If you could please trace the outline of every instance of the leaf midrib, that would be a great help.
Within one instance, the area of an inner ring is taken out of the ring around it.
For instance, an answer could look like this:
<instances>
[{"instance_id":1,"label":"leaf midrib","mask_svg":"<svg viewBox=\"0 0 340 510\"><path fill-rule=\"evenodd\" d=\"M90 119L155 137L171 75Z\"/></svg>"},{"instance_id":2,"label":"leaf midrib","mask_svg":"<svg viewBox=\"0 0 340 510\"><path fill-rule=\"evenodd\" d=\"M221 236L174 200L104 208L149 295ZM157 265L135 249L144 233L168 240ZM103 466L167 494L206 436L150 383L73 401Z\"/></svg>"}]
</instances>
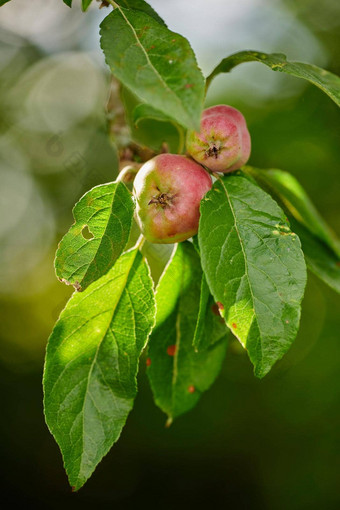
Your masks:
<instances>
[{"instance_id":1,"label":"leaf midrib","mask_svg":"<svg viewBox=\"0 0 340 510\"><path fill-rule=\"evenodd\" d=\"M113 215L113 206L115 197L120 183L118 183L115 187L115 188L112 194L112 197L110 205L110 210L106 224L106 225L105 229L100 238L100 242L96 251L91 261L88 266L86 271L81 281L82 284L85 280L89 272L91 267L93 267L94 262L97 255L103 243L103 240L106 235L110 221L110 220ZM116 218L120 221L118 222L122 225L121 221L118 215ZM109 266L108 270L111 267Z\"/></svg>"},{"instance_id":2,"label":"leaf midrib","mask_svg":"<svg viewBox=\"0 0 340 510\"><path fill-rule=\"evenodd\" d=\"M251 325L254 319L256 321L259 332L259 336L261 348L261 363L262 365L263 353L262 335L260 329L256 315L255 308L255 298L252 287L251 282L249 278L248 268L248 264L245 250L242 238L238 229L236 217L232 203L227 189L222 179L219 179L225 191L226 197L228 201L229 206L233 216L234 222L234 227L237 234L242 251L245 263L245 275L248 282L252 300L254 312L252 321L251 321L248 332L250 331ZM238 338L241 343L243 343L242 341L236 333L236 332L232 330L233 334Z\"/></svg>"},{"instance_id":3,"label":"leaf midrib","mask_svg":"<svg viewBox=\"0 0 340 510\"><path fill-rule=\"evenodd\" d=\"M110 320L108 321L108 325L105 332L102 337L97 347L95 355L89 371L86 387L84 395L84 400L81 412L82 416L82 452L80 456L79 470L78 471L77 480L78 484L81 481L80 474L83 462L84 448L84 413L85 403L87 399L88 390L90 381L95 364L98 356L99 350L106 336L112 322L114 314L120 301L130 274L130 272L139 249L136 249L134 258L132 258L130 267L128 271L126 271L125 276L123 280L124 284L117 300L112 312Z\"/></svg>"},{"instance_id":4,"label":"leaf midrib","mask_svg":"<svg viewBox=\"0 0 340 510\"><path fill-rule=\"evenodd\" d=\"M77 226L84 223L84 220L87 225L96 213L110 207L112 212L112 205L104 207L96 210L85 220L82 216L84 210L89 207L86 203L83 207L82 202L86 195L84 195L77 203L72 210L74 221L69 230L62 239L57 250L55 258L55 265L56 275L61 278L66 278L69 283L73 284L72 279L75 273L81 268L87 265L91 265L99 249L101 242L99 245L91 262L83 264L74 270L71 274L66 277L65 272L66 272L65 267L67 265L67 261L82 249L87 246L92 239L102 239L100 238L86 239L85 242L74 251L68 254L61 265L58 260L60 255L65 249L63 251L61 247L66 237L71 236L71 241L79 236L78 235ZM113 195L109 191L108 193L104 193L94 198L94 201L102 198L108 195ZM87 270L80 283L82 283L88 271ZM88 193L90 193L96 188L92 188ZM76 229L76 233L72 232ZM108 185L114 184L112 182ZM105 184L100 186L106 186ZM104 235L105 234L106 230L105 228Z\"/></svg>"},{"instance_id":5,"label":"leaf midrib","mask_svg":"<svg viewBox=\"0 0 340 510\"><path fill-rule=\"evenodd\" d=\"M181 270L180 287L179 285L180 293L176 309L176 322L175 326L176 336L176 346L174 359L172 380L171 405L171 414L167 415L172 419L173 418L174 402L174 390L178 375L178 359L180 347L181 337L180 320L181 322L180 303L182 297L181 294L181 290L183 287L182 282L183 284L183 249L181 248L182 252L181 253L181 263L182 261ZM180 245L177 245L177 250L178 250Z\"/></svg>"},{"instance_id":6,"label":"leaf midrib","mask_svg":"<svg viewBox=\"0 0 340 510\"><path fill-rule=\"evenodd\" d=\"M118 5L118 9L124 19L130 28L137 42L137 44L141 49L148 63L156 76L163 85L166 90L175 98L180 110L184 113L187 118L187 111L182 107L182 103L180 99L177 95L174 90L172 90L164 80L152 63L145 49L137 35L135 30L133 26L127 18L122 10L123 9Z\"/></svg>"}]
</instances>

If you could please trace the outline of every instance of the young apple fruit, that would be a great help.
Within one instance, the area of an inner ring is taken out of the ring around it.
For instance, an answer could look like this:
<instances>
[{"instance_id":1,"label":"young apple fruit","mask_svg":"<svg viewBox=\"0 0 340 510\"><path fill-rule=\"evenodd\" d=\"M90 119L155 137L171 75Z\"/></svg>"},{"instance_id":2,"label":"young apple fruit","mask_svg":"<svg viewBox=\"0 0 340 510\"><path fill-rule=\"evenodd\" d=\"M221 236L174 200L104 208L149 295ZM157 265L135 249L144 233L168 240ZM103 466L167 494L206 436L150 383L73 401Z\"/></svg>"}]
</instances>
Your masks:
<instances>
[{"instance_id":1,"label":"young apple fruit","mask_svg":"<svg viewBox=\"0 0 340 510\"><path fill-rule=\"evenodd\" d=\"M219 105L204 110L202 115L200 128L200 132L189 131L187 135L187 151L196 161L204 165L212 171L225 173L238 169L248 161L250 155L251 145L251 141L244 116L236 109L230 106L224 105Z\"/></svg>"},{"instance_id":2,"label":"young apple fruit","mask_svg":"<svg viewBox=\"0 0 340 510\"><path fill-rule=\"evenodd\" d=\"M134 194L136 198L136 217L142 232L146 239L153 243L174 243L183 241L195 235L198 230L200 201L212 185L211 177L201 166L185 156L169 154L160 154L147 162L141 167L134 181Z\"/></svg>"}]
</instances>

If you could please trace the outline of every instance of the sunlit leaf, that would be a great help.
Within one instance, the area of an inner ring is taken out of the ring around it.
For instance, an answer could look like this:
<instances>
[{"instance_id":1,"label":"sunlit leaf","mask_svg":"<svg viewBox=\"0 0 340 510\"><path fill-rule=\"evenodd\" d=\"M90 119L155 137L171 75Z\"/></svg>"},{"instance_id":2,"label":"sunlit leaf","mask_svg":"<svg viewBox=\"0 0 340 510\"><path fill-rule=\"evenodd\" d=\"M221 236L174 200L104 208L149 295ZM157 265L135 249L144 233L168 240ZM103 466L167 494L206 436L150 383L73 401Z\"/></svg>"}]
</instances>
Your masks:
<instances>
[{"instance_id":1,"label":"sunlit leaf","mask_svg":"<svg viewBox=\"0 0 340 510\"><path fill-rule=\"evenodd\" d=\"M242 63L249 62L259 62L264 64L274 71L278 71L300 78L305 79L319 88L324 92L340 107L340 79L337 75L311 64L296 62L289 62L284 54L275 53L271 54L255 51L242 51L229 56L222 60L218 66L212 72L207 79L207 87L214 77L221 73L229 73L233 68Z\"/></svg>"},{"instance_id":2,"label":"sunlit leaf","mask_svg":"<svg viewBox=\"0 0 340 510\"><path fill-rule=\"evenodd\" d=\"M150 338L148 353L149 358L148 375L156 404L168 415L170 423L174 418L193 408L199 399L202 392L209 388L219 373L226 352L226 338L216 343L211 347L203 351L197 352L192 345L199 311L199 297L202 273L199 257L191 243L187 242L178 245L159 282L156 293L157 312L155 329Z\"/></svg>"},{"instance_id":3,"label":"sunlit leaf","mask_svg":"<svg viewBox=\"0 0 340 510\"><path fill-rule=\"evenodd\" d=\"M199 126L204 97L205 82L202 74L198 66L193 52L187 40L179 34L172 32L148 15L140 11L125 9L119 7L106 17L101 26L101 46L104 52L106 60L113 74L143 102L152 106L185 127L195 128Z\"/></svg>"},{"instance_id":4,"label":"sunlit leaf","mask_svg":"<svg viewBox=\"0 0 340 510\"><path fill-rule=\"evenodd\" d=\"M240 172L219 178L201 202L201 216L198 235L202 265L210 289L229 327L247 350L254 367L256 376L263 377L277 360L281 358L289 348L297 333L300 317L300 305L304 292L306 280L306 271L304 259L299 240L296 234L291 231L284 213L272 198L243 174Z\"/></svg>"},{"instance_id":5,"label":"sunlit leaf","mask_svg":"<svg viewBox=\"0 0 340 510\"><path fill-rule=\"evenodd\" d=\"M74 285L77 290L83 290L91 283L106 273L112 266L123 251L128 241L133 219L134 204L130 194L125 185L120 182L101 185L94 188L85 194L75 206L73 212L75 222L60 243L56 255L55 263L56 275L65 283Z\"/></svg>"},{"instance_id":6,"label":"sunlit leaf","mask_svg":"<svg viewBox=\"0 0 340 510\"><path fill-rule=\"evenodd\" d=\"M46 422L60 447L71 486L77 491L90 476L99 462L119 437L132 406L136 393L136 380L139 356L146 343L154 322L155 308L152 282L147 265L138 250L134 249L121 256L110 272L94 283L83 293L74 293L56 324L48 343L44 376L44 398Z\"/></svg>"}]
</instances>

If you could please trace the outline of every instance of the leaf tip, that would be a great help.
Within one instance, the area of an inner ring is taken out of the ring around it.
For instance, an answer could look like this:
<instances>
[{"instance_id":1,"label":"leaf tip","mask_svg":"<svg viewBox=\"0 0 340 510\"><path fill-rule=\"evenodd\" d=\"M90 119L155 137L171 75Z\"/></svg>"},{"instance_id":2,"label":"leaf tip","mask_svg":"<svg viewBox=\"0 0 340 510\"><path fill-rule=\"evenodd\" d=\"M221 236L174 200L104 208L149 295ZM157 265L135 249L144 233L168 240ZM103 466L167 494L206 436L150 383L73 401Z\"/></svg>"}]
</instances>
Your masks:
<instances>
[{"instance_id":1,"label":"leaf tip","mask_svg":"<svg viewBox=\"0 0 340 510\"><path fill-rule=\"evenodd\" d=\"M173 417L169 415L167 420L165 424L165 428L169 428L172 425L173 421Z\"/></svg>"},{"instance_id":2,"label":"leaf tip","mask_svg":"<svg viewBox=\"0 0 340 510\"><path fill-rule=\"evenodd\" d=\"M72 485L70 482L71 487L71 491L72 493L76 493L83 487L86 482L88 478L81 480L79 480Z\"/></svg>"},{"instance_id":3,"label":"leaf tip","mask_svg":"<svg viewBox=\"0 0 340 510\"><path fill-rule=\"evenodd\" d=\"M254 376L261 380L262 378L263 380L264 376L268 374L268 373L271 369L271 367L265 367L261 364L259 365L255 365L254 368Z\"/></svg>"}]
</instances>

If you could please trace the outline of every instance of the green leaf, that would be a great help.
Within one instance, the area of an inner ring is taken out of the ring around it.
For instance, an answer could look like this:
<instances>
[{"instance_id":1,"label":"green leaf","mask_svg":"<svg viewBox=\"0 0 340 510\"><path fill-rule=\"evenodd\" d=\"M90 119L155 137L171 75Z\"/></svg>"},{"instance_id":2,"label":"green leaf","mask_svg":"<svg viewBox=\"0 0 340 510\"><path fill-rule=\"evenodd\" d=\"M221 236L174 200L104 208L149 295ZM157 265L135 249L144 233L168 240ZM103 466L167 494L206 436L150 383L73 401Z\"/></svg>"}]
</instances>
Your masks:
<instances>
[{"instance_id":1,"label":"green leaf","mask_svg":"<svg viewBox=\"0 0 340 510\"><path fill-rule=\"evenodd\" d=\"M82 10L85 12L88 8L92 2L92 0L82 0ZM72 7L72 1L74 0L63 0L63 1L67 6Z\"/></svg>"},{"instance_id":2,"label":"green leaf","mask_svg":"<svg viewBox=\"0 0 340 510\"><path fill-rule=\"evenodd\" d=\"M202 341L205 337L205 318L209 300L210 295L210 291L204 274L202 274L201 281L200 296L199 307L196 326L194 334L193 342L193 346L197 351L204 342Z\"/></svg>"},{"instance_id":3,"label":"green leaf","mask_svg":"<svg viewBox=\"0 0 340 510\"><path fill-rule=\"evenodd\" d=\"M56 324L48 343L44 376L44 399L46 422L60 447L71 486L77 491L90 476L99 462L119 437L133 404L136 393L136 378L140 354L146 343L154 322L155 308L152 282L148 267L139 251L135 249L122 255L110 272L94 283L83 293L74 293Z\"/></svg>"},{"instance_id":4,"label":"green leaf","mask_svg":"<svg viewBox=\"0 0 340 510\"><path fill-rule=\"evenodd\" d=\"M74 207L73 212L75 222L60 243L56 255L55 263L56 275L65 283L74 285L77 290L83 290L90 284L106 273L113 265L123 251L128 241L133 218L134 204L131 195L122 182L99 185L86 193Z\"/></svg>"},{"instance_id":5,"label":"green leaf","mask_svg":"<svg viewBox=\"0 0 340 510\"><path fill-rule=\"evenodd\" d=\"M146 118L156 120L163 122L173 122L171 118L162 113L151 106L143 103L139 103L135 108L133 112L133 119L134 123L138 126L141 121Z\"/></svg>"},{"instance_id":6,"label":"green leaf","mask_svg":"<svg viewBox=\"0 0 340 510\"><path fill-rule=\"evenodd\" d=\"M193 341L193 345L196 351L208 348L228 333L225 322L220 313L219 307L219 303L216 303L211 293L204 273L202 273L201 282L199 308L196 326ZM192 238L193 246L200 257L200 253L197 234Z\"/></svg>"},{"instance_id":7,"label":"green leaf","mask_svg":"<svg viewBox=\"0 0 340 510\"><path fill-rule=\"evenodd\" d=\"M158 14L148 3L143 0L116 0L116 3L122 7L129 9L131 9L141 11L145 13L153 18L159 23L165 26L166 26L165 22L163 20Z\"/></svg>"},{"instance_id":8,"label":"green leaf","mask_svg":"<svg viewBox=\"0 0 340 510\"><path fill-rule=\"evenodd\" d=\"M11 0L0 0L0 6L2 6L6 3L10 1Z\"/></svg>"},{"instance_id":9,"label":"green leaf","mask_svg":"<svg viewBox=\"0 0 340 510\"><path fill-rule=\"evenodd\" d=\"M204 274L202 273L200 294L199 309L193 341L193 346L197 352L208 348L226 335L227 331L226 325L224 320L220 315L218 306L211 294Z\"/></svg>"},{"instance_id":10,"label":"green leaf","mask_svg":"<svg viewBox=\"0 0 340 510\"><path fill-rule=\"evenodd\" d=\"M199 301L200 285L202 274L199 257L191 243L187 242L177 245L171 258L159 282L156 293L157 312L156 319L156 327L150 338L148 351L149 357L148 375L156 404L168 415L170 424L173 419L194 407L199 399L202 392L209 388L219 373L225 354L227 342L225 338L207 350L197 353L192 345L199 308Z\"/></svg>"},{"instance_id":11,"label":"green leaf","mask_svg":"<svg viewBox=\"0 0 340 510\"><path fill-rule=\"evenodd\" d=\"M262 170L251 167L245 167L245 170L250 177L255 177L258 182L268 188L272 195L282 203L287 212L291 226L298 235L300 239L308 268L322 280L332 288L340 293L340 266L339 241L318 213L308 196L296 179L291 175L286 172L279 170Z\"/></svg>"},{"instance_id":12,"label":"green leaf","mask_svg":"<svg viewBox=\"0 0 340 510\"><path fill-rule=\"evenodd\" d=\"M304 292L306 280L306 269L299 239L290 229L284 213L272 198L243 174L239 172L219 179L213 184L213 189L206 194L201 203L201 215L198 235L202 266L215 301L219 303L228 326L246 349L255 368L255 375L259 377L266 375L276 361L281 358L289 348L295 337L298 329L300 316L300 305Z\"/></svg>"},{"instance_id":13,"label":"green leaf","mask_svg":"<svg viewBox=\"0 0 340 510\"><path fill-rule=\"evenodd\" d=\"M167 144L170 153L181 153L183 144L182 139L182 128L176 124L162 113L145 104L140 102L136 96L123 86L121 92L121 97L124 105L126 120L129 126L132 139L140 145L148 147L157 152L161 151L163 144Z\"/></svg>"},{"instance_id":14,"label":"green leaf","mask_svg":"<svg viewBox=\"0 0 340 510\"><path fill-rule=\"evenodd\" d=\"M277 195L287 209L293 216L316 236L324 242L336 253L340 256L340 242L319 214L309 197L298 181L290 173L276 169L272 169L264 170L246 166L245 171L256 178L260 183L265 185Z\"/></svg>"},{"instance_id":15,"label":"green leaf","mask_svg":"<svg viewBox=\"0 0 340 510\"><path fill-rule=\"evenodd\" d=\"M104 52L106 60L113 74L143 102L151 105L183 126L194 129L198 128L203 106L205 85L203 76L197 65L195 56L187 40L178 34L172 32L143 12L117 8L105 18L101 25L101 46Z\"/></svg>"},{"instance_id":16,"label":"green leaf","mask_svg":"<svg viewBox=\"0 0 340 510\"><path fill-rule=\"evenodd\" d=\"M310 270L324 282L337 292L340 293L340 257L333 252L330 248L317 238L309 231L295 220L292 217L290 220L295 232L299 235L301 242L308 269Z\"/></svg>"},{"instance_id":17,"label":"green leaf","mask_svg":"<svg viewBox=\"0 0 340 510\"><path fill-rule=\"evenodd\" d=\"M286 60L286 56L278 53L268 54L262 52L252 51L243 51L231 55L221 61L219 65L212 72L207 79L207 88L214 77L221 73L228 73L236 66L245 62L259 62L264 64L275 71L283 72L290 75L307 80L319 88L324 92L340 107L340 79L337 75L311 64L296 62L290 62Z\"/></svg>"},{"instance_id":18,"label":"green leaf","mask_svg":"<svg viewBox=\"0 0 340 510\"><path fill-rule=\"evenodd\" d=\"M82 10L85 12L88 8L92 2L92 0L82 0Z\"/></svg>"}]
</instances>

